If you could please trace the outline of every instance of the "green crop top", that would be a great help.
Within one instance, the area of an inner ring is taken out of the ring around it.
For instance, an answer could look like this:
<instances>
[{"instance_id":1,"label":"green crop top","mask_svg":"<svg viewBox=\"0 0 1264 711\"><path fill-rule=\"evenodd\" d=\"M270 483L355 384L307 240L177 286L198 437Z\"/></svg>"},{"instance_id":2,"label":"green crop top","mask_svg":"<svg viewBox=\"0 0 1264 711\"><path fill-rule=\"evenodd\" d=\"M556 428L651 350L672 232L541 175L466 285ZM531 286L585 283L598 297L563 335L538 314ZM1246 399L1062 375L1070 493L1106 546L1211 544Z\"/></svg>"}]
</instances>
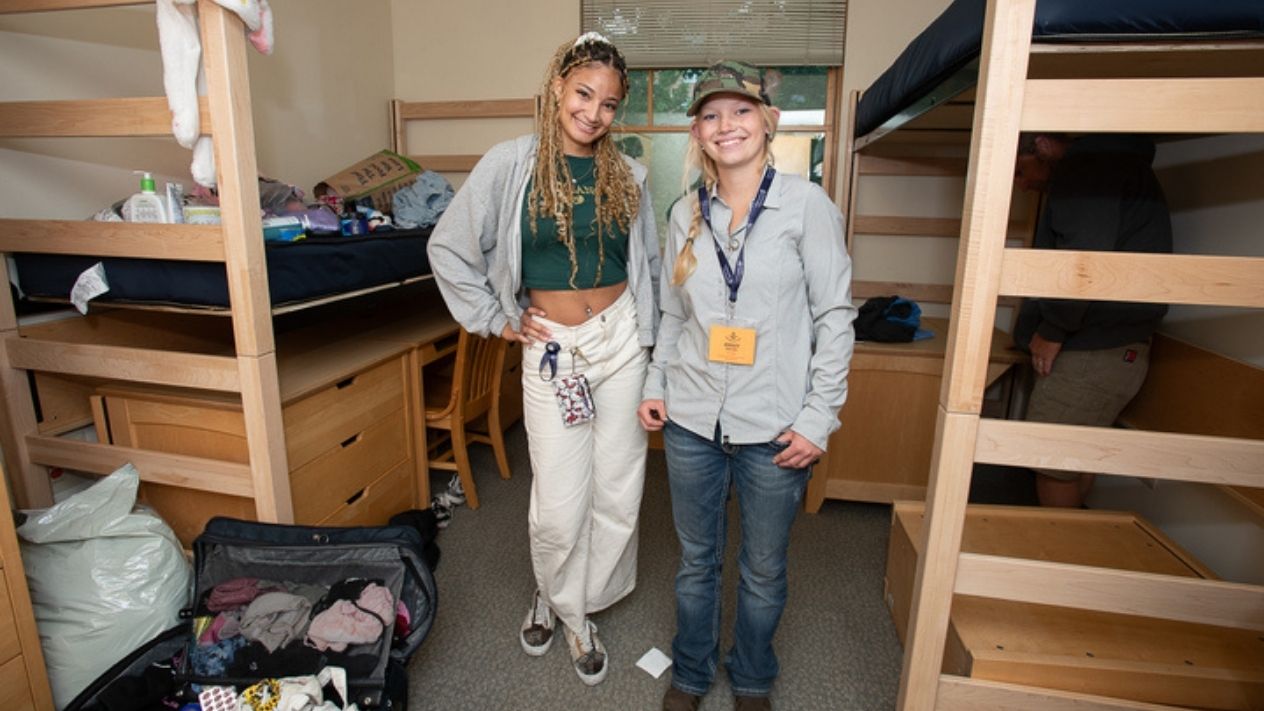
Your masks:
<instances>
[{"instance_id":1,"label":"green crop top","mask_svg":"<svg viewBox=\"0 0 1264 711\"><path fill-rule=\"evenodd\" d=\"M537 231L532 231L528 202L524 200L521 218L522 244L522 283L525 288L552 290L585 289L616 284L627 281L628 232L617 225L602 226L602 239L606 240L600 282L596 281L599 256L595 199L595 159L591 157L576 157L567 155L566 159L574 180L574 201L572 216L578 271L571 287L571 263L567 247L557 239L556 221L542 215L536 219ZM525 190L529 199L533 181L529 180Z\"/></svg>"}]
</instances>

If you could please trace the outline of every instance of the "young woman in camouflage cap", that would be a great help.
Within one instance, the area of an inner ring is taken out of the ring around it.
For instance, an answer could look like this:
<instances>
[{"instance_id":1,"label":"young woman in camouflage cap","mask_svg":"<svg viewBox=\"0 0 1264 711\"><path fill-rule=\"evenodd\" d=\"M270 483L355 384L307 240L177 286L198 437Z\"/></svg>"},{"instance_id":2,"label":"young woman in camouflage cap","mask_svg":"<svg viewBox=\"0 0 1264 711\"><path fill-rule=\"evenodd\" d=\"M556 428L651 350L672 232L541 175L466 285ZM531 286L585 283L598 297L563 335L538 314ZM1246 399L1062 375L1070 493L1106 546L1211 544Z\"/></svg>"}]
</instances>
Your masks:
<instances>
[{"instance_id":1,"label":"young woman in camouflage cap","mask_svg":"<svg viewBox=\"0 0 1264 711\"><path fill-rule=\"evenodd\" d=\"M431 266L450 312L469 331L523 342L524 417L534 477L527 521L536 590L518 636L525 652L539 657L549 650L559 618L574 668L585 684L599 684L609 668L606 652L588 616L624 598L635 586L638 518L644 478L647 437L635 417L657 322L658 241L643 167L618 152L608 132L628 88L624 57L606 38L592 32L559 47L546 70L536 133L495 146L478 163L436 227L427 245Z\"/></svg>"},{"instance_id":2,"label":"young woman in camouflage cap","mask_svg":"<svg viewBox=\"0 0 1264 711\"><path fill-rule=\"evenodd\" d=\"M759 69L730 60L708 68L697 82L688 115L693 117L688 165L699 172L701 187L672 208L665 256L661 327L638 416L647 430L663 429L675 526L682 550L676 584L677 628L673 643L673 677L662 703L663 711L694 711L711 685L720 662L721 566L724 558L729 490L736 489L740 519L739 581L733 646L723 660L739 711L771 709L770 691L780 669L772 643L787 597L787 550L791 526L801 502L811 467L823 453L846 395L846 380L853 343L850 262L844 248L842 216L825 192L803 178L773 170L771 145L779 117Z\"/></svg>"}]
</instances>

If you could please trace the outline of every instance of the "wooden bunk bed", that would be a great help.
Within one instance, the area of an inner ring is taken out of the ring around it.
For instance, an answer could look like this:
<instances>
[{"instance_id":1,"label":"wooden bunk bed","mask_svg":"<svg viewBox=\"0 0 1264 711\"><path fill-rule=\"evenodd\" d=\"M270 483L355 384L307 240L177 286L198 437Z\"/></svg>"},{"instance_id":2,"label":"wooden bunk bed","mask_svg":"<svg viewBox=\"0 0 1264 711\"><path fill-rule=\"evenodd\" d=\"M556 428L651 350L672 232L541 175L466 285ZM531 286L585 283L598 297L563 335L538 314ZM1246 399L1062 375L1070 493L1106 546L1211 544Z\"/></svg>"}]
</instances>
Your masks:
<instances>
[{"instance_id":1,"label":"wooden bunk bed","mask_svg":"<svg viewBox=\"0 0 1264 711\"><path fill-rule=\"evenodd\" d=\"M0 438L17 505L37 508L53 502L47 466L104 475L131 461L142 474L142 499L157 508L187 545L211 515L223 514L272 522L339 525L382 523L392 513L428 501L420 368L439 353L455 348L456 327L444 309L416 309L418 300L439 304L437 290L424 281L390 291L373 301L353 299L412 279L322 297L298 306L272 307L262 234L244 30L239 18L212 1L198 1L207 95L202 99L202 128L214 141L222 222L221 226L125 224L59 220L0 220L0 252L171 260L218 265L226 279L230 318L168 305L145 310L106 308L83 318L19 325L8 288L0 299L0 373L5 421ZM27 101L0 103L0 137L169 136L171 117L164 97L56 101ZM5 4L0 12L15 13L145 4L136 0L22 0ZM55 436L80 422L81 411L96 425L100 442L87 442Z\"/></svg>"},{"instance_id":2,"label":"wooden bunk bed","mask_svg":"<svg viewBox=\"0 0 1264 711\"><path fill-rule=\"evenodd\" d=\"M935 416L947 345L948 319L931 314L936 307L945 308L952 300L951 259L943 265L899 258L929 247L947 252L961 233L959 217L926 216L927 202L949 202L960 189L944 183L964 180L969 133L950 117L937 115L917 123L918 131L903 131L863 152L853 150L858 91L852 93L844 148L848 163L844 178L845 237L857 277L851 289L857 299L899 295L919 303L924 309L922 327L934 334L928 339L905 343L858 341L851 365L848 400L839 415L843 425L832 437L826 454L816 468L805 497L806 511L817 512L826 498L886 503L925 497L934 436ZM1003 414L1009 406L1014 364L1022 361L1022 354L1009 347L1004 332L997 331L992 340L986 386L997 385L989 405ZM1009 243L1029 246L1035 228L1036 200L1023 204L1009 227ZM875 208L860 197L893 186L893 180L909 192L942 197L927 201L888 200ZM882 260L895 275L881 280L866 277L868 246L880 249L892 243ZM1016 312L1017 299L999 302ZM911 273L937 270L946 273L936 276ZM955 104L949 113L960 114L960 107Z\"/></svg>"},{"instance_id":3,"label":"wooden bunk bed","mask_svg":"<svg viewBox=\"0 0 1264 711\"><path fill-rule=\"evenodd\" d=\"M1237 11L1249 15L1245 27L1196 28L1193 37L1158 28L1130 36L1040 37L1043 22L1073 3L1002 0L958 0L942 15L974 16L972 32L947 40L972 45L930 83L909 83L895 93L894 110L862 125L854 149L875 152L901 132L929 131L912 140L935 141L944 127L970 127L967 182L929 489L913 548L917 555L898 705L901 710L1173 709L1230 701L1215 708L1260 708L1260 670L1201 670L1202 698L1196 686L1179 704L981 679L945 673L945 644L952 633L954 597L1043 606L1240 633L1257 642L1264 627L1264 588L1190 575L1027 559L997 552L963 552L971 474L975 462L1128 475L1245 487L1264 487L1264 443L1256 439L1056 425L982 418L982 400L997 304L1000 297L1048 297L1264 308L1264 258L1029 250L1006 246L1015 154L1020 131L1133 132L1160 134L1264 133L1264 25L1253 3L1164 3L1164 7L1215 15ZM1163 691L1165 672L1198 674L1194 660L1170 666L1142 659L1130 667L1153 675L1148 691ZM1061 681L1065 684L1088 678L1097 671L1089 653ZM942 41L923 34L909 48Z\"/></svg>"}]
</instances>

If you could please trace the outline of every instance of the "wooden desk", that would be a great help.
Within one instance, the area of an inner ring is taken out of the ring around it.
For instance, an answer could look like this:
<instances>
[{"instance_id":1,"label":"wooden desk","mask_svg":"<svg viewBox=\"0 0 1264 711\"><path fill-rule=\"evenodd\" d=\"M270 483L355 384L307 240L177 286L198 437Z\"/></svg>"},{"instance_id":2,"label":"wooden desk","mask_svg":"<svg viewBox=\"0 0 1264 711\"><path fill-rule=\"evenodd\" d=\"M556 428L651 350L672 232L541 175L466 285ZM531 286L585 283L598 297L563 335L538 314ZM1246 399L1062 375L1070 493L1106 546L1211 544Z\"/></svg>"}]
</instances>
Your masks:
<instances>
[{"instance_id":1,"label":"wooden desk","mask_svg":"<svg viewBox=\"0 0 1264 711\"><path fill-rule=\"evenodd\" d=\"M460 328L442 305L442 298L435 287L425 292L427 308L413 307L404 318L395 319L360 334L360 338L407 345L410 350L412 380L410 400L417 406L417 415L412 422L413 457L417 463L417 506L430 506L430 469L427 465L428 460L425 417L420 416L426 404L424 368L437 362L455 357ZM522 417L522 344L511 343L504 354L504 372L501 379L501 426L506 429Z\"/></svg>"},{"instance_id":2,"label":"wooden desk","mask_svg":"<svg viewBox=\"0 0 1264 711\"><path fill-rule=\"evenodd\" d=\"M937 410L947 343L948 323L945 319L923 318L923 327L934 332L934 338L908 343L857 342L848 382L848 398L839 416L842 426L831 437L826 454L815 468L805 498L805 510L815 514L826 498L888 503L902 499L924 499L930 467ZM988 384L995 382L1025 355L1009 349L1010 335L995 331L989 358Z\"/></svg>"}]
</instances>

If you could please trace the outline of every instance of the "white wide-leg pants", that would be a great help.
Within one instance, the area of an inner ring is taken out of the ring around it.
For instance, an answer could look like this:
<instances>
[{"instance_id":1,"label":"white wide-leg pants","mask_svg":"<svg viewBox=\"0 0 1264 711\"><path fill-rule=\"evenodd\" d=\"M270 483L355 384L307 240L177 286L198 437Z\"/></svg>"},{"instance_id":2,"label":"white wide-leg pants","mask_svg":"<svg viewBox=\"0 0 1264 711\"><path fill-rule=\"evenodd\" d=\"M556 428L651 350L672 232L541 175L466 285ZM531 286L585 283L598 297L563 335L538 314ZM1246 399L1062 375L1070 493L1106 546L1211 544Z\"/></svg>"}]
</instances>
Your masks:
<instances>
[{"instance_id":1,"label":"white wide-leg pants","mask_svg":"<svg viewBox=\"0 0 1264 711\"><path fill-rule=\"evenodd\" d=\"M634 298L626 290L610 307L578 326L566 326L543 319L559 346L557 376L549 381L549 368L539 369L546 344L538 342L523 350L524 423L527 431L533 478L528 517L531 554L536 581L542 596L571 630L582 630L585 616L612 605L636 587L637 523L645 473L647 437L636 416L648 363L648 350L638 344ZM589 379L597 417L587 423L564 427L553 385L561 376L581 373Z\"/></svg>"}]
</instances>

